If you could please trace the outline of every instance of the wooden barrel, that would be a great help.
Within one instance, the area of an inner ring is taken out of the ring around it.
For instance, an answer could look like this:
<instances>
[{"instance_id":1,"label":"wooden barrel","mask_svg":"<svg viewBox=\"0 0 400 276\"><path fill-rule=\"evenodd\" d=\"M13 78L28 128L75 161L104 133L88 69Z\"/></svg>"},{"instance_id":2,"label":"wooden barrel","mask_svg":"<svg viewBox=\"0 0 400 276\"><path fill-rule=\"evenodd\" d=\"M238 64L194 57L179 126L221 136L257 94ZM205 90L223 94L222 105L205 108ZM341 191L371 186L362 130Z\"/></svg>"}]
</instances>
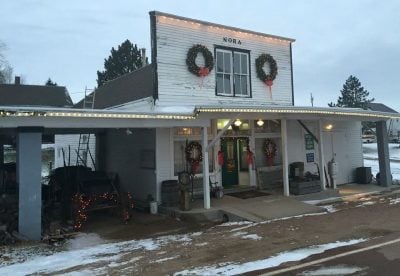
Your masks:
<instances>
[{"instance_id":1,"label":"wooden barrel","mask_svg":"<svg viewBox=\"0 0 400 276\"><path fill-rule=\"evenodd\" d=\"M176 180L166 180L162 182L161 192L161 196L162 204L165 206L177 206L179 203L179 188L178 181Z\"/></svg>"}]
</instances>

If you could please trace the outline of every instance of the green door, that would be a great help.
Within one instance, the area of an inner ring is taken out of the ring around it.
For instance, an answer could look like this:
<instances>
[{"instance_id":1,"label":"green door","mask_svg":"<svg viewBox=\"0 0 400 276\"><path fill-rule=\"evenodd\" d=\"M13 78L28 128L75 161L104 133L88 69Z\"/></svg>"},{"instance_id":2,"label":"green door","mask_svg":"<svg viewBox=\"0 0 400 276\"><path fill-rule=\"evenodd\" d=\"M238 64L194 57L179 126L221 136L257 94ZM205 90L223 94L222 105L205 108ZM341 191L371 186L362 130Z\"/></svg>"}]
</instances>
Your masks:
<instances>
[{"instance_id":1,"label":"green door","mask_svg":"<svg viewBox=\"0 0 400 276\"><path fill-rule=\"evenodd\" d=\"M224 163L222 167L222 183L224 187L235 185L238 185L238 173L237 142L237 138L225 138L221 140L221 149L224 155Z\"/></svg>"}]
</instances>

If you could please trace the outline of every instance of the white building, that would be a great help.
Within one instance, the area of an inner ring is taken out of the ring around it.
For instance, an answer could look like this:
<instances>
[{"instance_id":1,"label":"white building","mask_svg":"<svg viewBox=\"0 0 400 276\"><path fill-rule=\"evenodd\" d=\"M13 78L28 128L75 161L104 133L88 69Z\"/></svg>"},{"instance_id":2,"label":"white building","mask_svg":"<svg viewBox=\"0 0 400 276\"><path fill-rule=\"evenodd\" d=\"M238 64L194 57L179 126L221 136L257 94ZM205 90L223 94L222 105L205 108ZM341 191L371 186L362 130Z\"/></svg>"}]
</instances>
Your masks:
<instances>
[{"instance_id":1,"label":"white building","mask_svg":"<svg viewBox=\"0 0 400 276\"><path fill-rule=\"evenodd\" d=\"M382 185L391 185L386 120L393 118L400 118L399 114L369 110L334 108L296 107L293 101L292 39L224 26L158 12L150 12L152 64L107 83L97 90L94 109L86 110L55 108L0 107L0 135L16 135L18 152L17 173L20 203L19 216L19 229L21 233L33 239L41 238L41 221L40 148L42 134L63 134L92 133L96 135L96 165L99 170L118 173L121 190L132 192L135 200L146 201L150 195L162 204L163 181L177 179L179 171L195 171L196 177L201 182L205 208L210 208L209 175L225 188L242 187L279 188L286 197L290 195L290 185L310 180L320 189L326 189L329 182L327 163L334 157L338 165L337 185L355 181L355 168L363 166L361 136L361 121L376 121L381 178ZM301 178L303 163L305 172L310 171L310 179ZM312 174L319 174L316 180Z\"/></svg>"}]
</instances>

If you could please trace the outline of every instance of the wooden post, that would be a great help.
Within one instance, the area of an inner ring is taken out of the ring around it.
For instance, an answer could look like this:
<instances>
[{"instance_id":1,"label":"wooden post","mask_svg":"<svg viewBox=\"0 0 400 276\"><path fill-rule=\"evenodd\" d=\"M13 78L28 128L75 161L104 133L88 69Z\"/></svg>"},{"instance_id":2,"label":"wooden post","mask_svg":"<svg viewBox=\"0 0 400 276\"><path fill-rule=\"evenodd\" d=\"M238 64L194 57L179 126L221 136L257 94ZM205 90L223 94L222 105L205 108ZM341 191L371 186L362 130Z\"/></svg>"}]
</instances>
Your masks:
<instances>
[{"instance_id":1,"label":"wooden post","mask_svg":"<svg viewBox=\"0 0 400 276\"><path fill-rule=\"evenodd\" d=\"M323 127L322 120L318 120L318 144L319 164L320 180L321 186L321 190L325 190L326 188L325 166L325 162L323 144Z\"/></svg>"}]
</instances>

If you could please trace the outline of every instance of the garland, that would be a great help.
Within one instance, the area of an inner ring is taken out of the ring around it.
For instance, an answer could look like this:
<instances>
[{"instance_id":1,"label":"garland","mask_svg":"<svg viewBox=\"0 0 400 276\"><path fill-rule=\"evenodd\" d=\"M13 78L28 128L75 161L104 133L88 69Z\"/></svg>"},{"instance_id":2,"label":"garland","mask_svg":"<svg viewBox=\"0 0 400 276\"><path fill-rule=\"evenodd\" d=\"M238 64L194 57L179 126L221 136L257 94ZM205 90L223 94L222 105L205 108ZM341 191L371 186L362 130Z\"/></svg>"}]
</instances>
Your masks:
<instances>
[{"instance_id":1,"label":"garland","mask_svg":"<svg viewBox=\"0 0 400 276\"><path fill-rule=\"evenodd\" d=\"M189 71L195 75L200 77L204 77L208 75L212 70L214 66L214 62L212 54L208 49L208 48L200 44L196 44L188 50L186 62ZM198 54L199 53L203 54L203 56L205 60L205 65L204 67L200 67L196 65L195 61Z\"/></svg>"},{"instance_id":2,"label":"garland","mask_svg":"<svg viewBox=\"0 0 400 276\"><path fill-rule=\"evenodd\" d=\"M277 151L277 147L273 140L269 138L265 140L264 147L264 151L266 155L267 159L271 159L275 158Z\"/></svg>"}]
</instances>

